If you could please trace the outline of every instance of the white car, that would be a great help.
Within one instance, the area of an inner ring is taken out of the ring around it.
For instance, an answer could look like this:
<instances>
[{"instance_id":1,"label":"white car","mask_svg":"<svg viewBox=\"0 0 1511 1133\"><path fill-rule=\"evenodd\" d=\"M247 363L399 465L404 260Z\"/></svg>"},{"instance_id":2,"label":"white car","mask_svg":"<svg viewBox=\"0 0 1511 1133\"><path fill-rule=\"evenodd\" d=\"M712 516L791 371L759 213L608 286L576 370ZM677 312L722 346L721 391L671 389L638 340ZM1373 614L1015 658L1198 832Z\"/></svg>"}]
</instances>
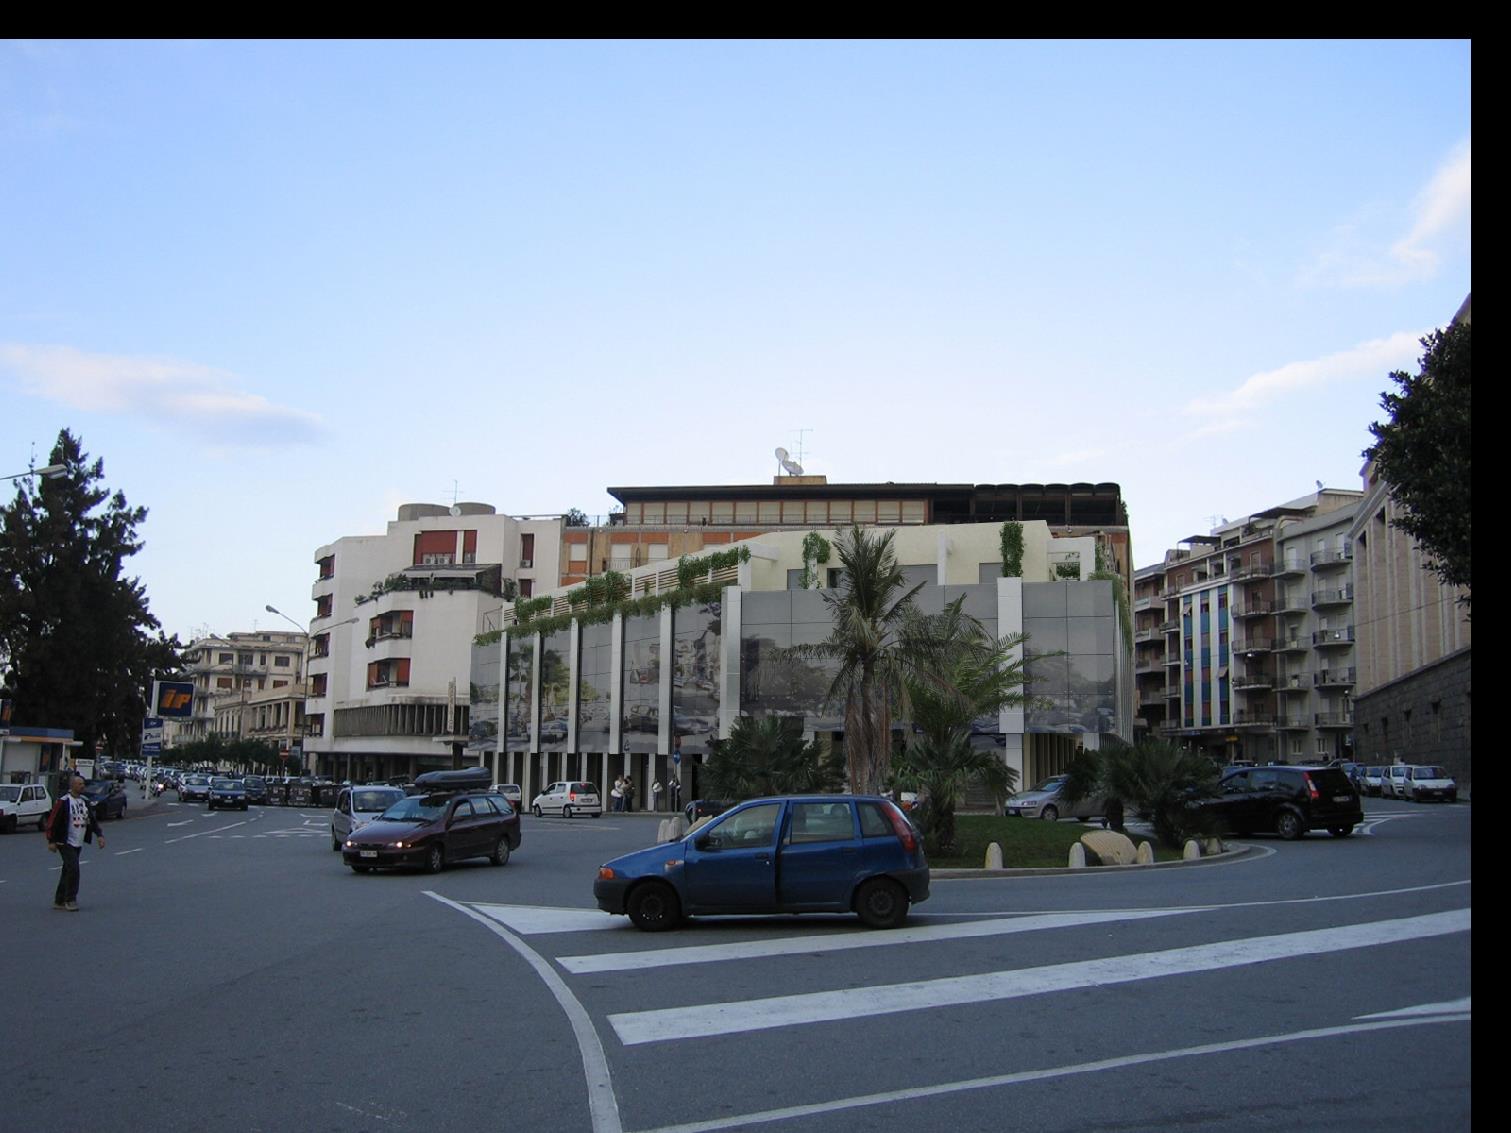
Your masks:
<instances>
[{"instance_id":1,"label":"white car","mask_svg":"<svg viewBox=\"0 0 1511 1133\"><path fill-rule=\"evenodd\" d=\"M579 814L587 814L596 818L602 815L602 802L596 785L586 782L563 781L551 784L547 789L534 798L531 809L536 818L546 814L559 814L563 817L569 818Z\"/></svg>"},{"instance_id":2,"label":"white car","mask_svg":"<svg viewBox=\"0 0 1511 1133\"><path fill-rule=\"evenodd\" d=\"M1386 773L1382 781L1382 796L1404 799L1408 797L1407 787L1410 781L1411 765L1399 764L1393 764L1385 769Z\"/></svg>"},{"instance_id":3,"label":"white car","mask_svg":"<svg viewBox=\"0 0 1511 1133\"><path fill-rule=\"evenodd\" d=\"M1385 768L1376 765L1372 765L1365 768L1362 780L1362 794L1374 796L1379 796L1382 792Z\"/></svg>"},{"instance_id":4,"label":"white car","mask_svg":"<svg viewBox=\"0 0 1511 1133\"><path fill-rule=\"evenodd\" d=\"M517 812L523 810L521 785L510 783L504 784L495 784L492 789L494 793L502 795Z\"/></svg>"},{"instance_id":5,"label":"white car","mask_svg":"<svg viewBox=\"0 0 1511 1133\"><path fill-rule=\"evenodd\" d=\"M338 795L331 821L332 851L339 851L351 832L380 816L385 810L406 797L402 788L384 785L343 787Z\"/></svg>"},{"instance_id":6,"label":"white car","mask_svg":"<svg viewBox=\"0 0 1511 1133\"><path fill-rule=\"evenodd\" d=\"M1410 775L1407 783L1408 797L1414 801L1424 801L1428 799L1441 799L1448 802L1456 802L1456 782L1443 767L1435 765L1417 765L1410 768Z\"/></svg>"},{"instance_id":7,"label":"white car","mask_svg":"<svg viewBox=\"0 0 1511 1133\"><path fill-rule=\"evenodd\" d=\"M0 784L0 832L10 833L16 830L19 825L35 825L39 831L44 828L53 803L46 786L39 784Z\"/></svg>"}]
</instances>

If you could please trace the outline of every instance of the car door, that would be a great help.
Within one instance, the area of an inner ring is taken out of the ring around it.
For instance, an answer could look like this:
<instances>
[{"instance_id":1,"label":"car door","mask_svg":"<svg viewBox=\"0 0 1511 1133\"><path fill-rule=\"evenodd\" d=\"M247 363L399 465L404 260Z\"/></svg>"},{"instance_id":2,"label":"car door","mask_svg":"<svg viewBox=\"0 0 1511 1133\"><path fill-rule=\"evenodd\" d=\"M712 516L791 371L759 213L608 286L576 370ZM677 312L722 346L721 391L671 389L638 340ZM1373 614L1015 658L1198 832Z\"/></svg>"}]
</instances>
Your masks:
<instances>
[{"instance_id":1,"label":"car door","mask_svg":"<svg viewBox=\"0 0 1511 1133\"><path fill-rule=\"evenodd\" d=\"M779 906L784 910L828 908L845 908L854 885L861 860L853 807L848 801L808 801L789 803L777 864L777 894Z\"/></svg>"},{"instance_id":2,"label":"car door","mask_svg":"<svg viewBox=\"0 0 1511 1133\"><path fill-rule=\"evenodd\" d=\"M447 860L456 860L477 855L479 851L481 821L474 808L472 800L464 798L454 802L446 823L445 843Z\"/></svg>"},{"instance_id":3,"label":"car door","mask_svg":"<svg viewBox=\"0 0 1511 1133\"><path fill-rule=\"evenodd\" d=\"M1248 796L1249 774L1248 770L1239 770L1224 776L1219 785L1217 797L1206 803L1205 808L1216 817L1219 829L1224 832L1233 832L1250 828L1246 813L1251 801Z\"/></svg>"},{"instance_id":4,"label":"car door","mask_svg":"<svg viewBox=\"0 0 1511 1133\"><path fill-rule=\"evenodd\" d=\"M351 805L351 792L349 788L343 788L338 796L335 810L333 816L333 826L336 836L343 840L349 837L352 827L352 823L350 815Z\"/></svg>"},{"instance_id":5,"label":"car door","mask_svg":"<svg viewBox=\"0 0 1511 1133\"><path fill-rule=\"evenodd\" d=\"M684 878L690 914L700 910L747 911L770 911L776 907L776 840L784 804L777 802L750 805L720 817L693 834L684 857Z\"/></svg>"}]
</instances>

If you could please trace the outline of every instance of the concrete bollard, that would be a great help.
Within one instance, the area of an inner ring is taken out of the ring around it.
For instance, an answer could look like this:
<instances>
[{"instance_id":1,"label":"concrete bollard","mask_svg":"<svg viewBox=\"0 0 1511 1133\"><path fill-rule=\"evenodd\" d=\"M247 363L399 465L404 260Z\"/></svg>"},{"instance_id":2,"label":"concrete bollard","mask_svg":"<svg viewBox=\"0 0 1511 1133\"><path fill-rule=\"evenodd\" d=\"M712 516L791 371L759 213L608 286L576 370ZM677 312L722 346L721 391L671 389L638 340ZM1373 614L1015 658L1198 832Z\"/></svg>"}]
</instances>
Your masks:
<instances>
[{"instance_id":1,"label":"concrete bollard","mask_svg":"<svg viewBox=\"0 0 1511 1133\"><path fill-rule=\"evenodd\" d=\"M678 840L685 836L688 831L688 825L685 816L678 814L668 819L668 841Z\"/></svg>"},{"instance_id":2,"label":"concrete bollard","mask_svg":"<svg viewBox=\"0 0 1511 1133\"><path fill-rule=\"evenodd\" d=\"M1150 844L1146 841L1140 843L1137 850L1136 860L1136 864L1145 865L1150 865L1154 864L1154 855Z\"/></svg>"},{"instance_id":3,"label":"concrete bollard","mask_svg":"<svg viewBox=\"0 0 1511 1133\"><path fill-rule=\"evenodd\" d=\"M1205 840L1202 848L1204 857L1224 853L1224 847L1220 839L1216 837L1210 837Z\"/></svg>"},{"instance_id":4,"label":"concrete bollard","mask_svg":"<svg viewBox=\"0 0 1511 1133\"><path fill-rule=\"evenodd\" d=\"M998 843L992 842L986 847L984 869L1003 869L1003 862L1002 846Z\"/></svg>"},{"instance_id":5,"label":"concrete bollard","mask_svg":"<svg viewBox=\"0 0 1511 1133\"><path fill-rule=\"evenodd\" d=\"M1068 867L1073 869L1086 868L1087 866L1085 847L1078 841L1070 847L1069 856Z\"/></svg>"},{"instance_id":6,"label":"concrete bollard","mask_svg":"<svg viewBox=\"0 0 1511 1133\"><path fill-rule=\"evenodd\" d=\"M1194 840L1188 840L1184 845L1182 855L1183 860L1197 860L1201 858L1202 854L1200 845Z\"/></svg>"},{"instance_id":7,"label":"concrete bollard","mask_svg":"<svg viewBox=\"0 0 1511 1133\"><path fill-rule=\"evenodd\" d=\"M656 838L657 843L663 843L671 840L668 836L668 831L669 819L661 819L658 824L658 828Z\"/></svg>"}]
</instances>

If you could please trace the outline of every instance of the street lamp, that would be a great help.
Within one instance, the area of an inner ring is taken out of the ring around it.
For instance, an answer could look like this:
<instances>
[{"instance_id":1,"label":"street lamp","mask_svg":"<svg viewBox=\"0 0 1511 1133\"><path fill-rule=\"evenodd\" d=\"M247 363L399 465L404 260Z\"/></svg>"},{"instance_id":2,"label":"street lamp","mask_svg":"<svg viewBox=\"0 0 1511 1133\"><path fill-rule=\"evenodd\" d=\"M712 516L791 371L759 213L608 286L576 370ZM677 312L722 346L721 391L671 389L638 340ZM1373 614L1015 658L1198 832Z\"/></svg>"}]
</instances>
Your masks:
<instances>
[{"instance_id":1,"label":"street lamp","mask_svg":"<svg viewBox=\"0 0 1511 1133\"><path fill-rule=\"evenodd\" d=\"M305 638L305 647L301 665L301 670L296 679L300 689L301 699L307 698L308 690L307 678L308 674L308 658L311 636L307 629L271 605L265 605L265 610L290 622ZM296 732L293 711L290 711L288 741L291 752ZM300 764L303 771L303 755L301 738L301 749Z\"/></svg>"},{"instance_id":2,"label":"street lamp","mask_svg":"<svg viewBox=\"0 0 1511 1133\"><path fill-rule=\"evenodd\" d=\"M67 466L63 464L53 464L45 467L3 477L0 480L10 481L34 476L38 476L48 479L54 479L63 476L67 471Z\"/></svg>"}]
</instances>

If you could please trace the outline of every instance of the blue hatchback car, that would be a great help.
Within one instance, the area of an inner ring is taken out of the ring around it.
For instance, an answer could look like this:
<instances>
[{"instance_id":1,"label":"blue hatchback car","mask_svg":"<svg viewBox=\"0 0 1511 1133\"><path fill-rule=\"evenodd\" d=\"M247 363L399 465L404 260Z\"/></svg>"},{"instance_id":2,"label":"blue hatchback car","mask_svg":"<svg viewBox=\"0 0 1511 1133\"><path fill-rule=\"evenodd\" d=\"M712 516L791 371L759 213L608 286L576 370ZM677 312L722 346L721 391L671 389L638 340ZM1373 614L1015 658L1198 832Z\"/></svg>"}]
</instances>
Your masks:
<instances>
[{"instance_id":1,"label":"blue hatchback car","mask_svg":"<svg viewBox=\"0 0 1511 1133\"><path fill-rule=\"evenodd\" d=\"M869 927L890 928L903 924L910 905L928 899L929 869L918 832L896 804L881 797L821 795L755 799L740 804L680 839L613 859L600 868L593 892L600 908L612 914L626 914L640 930L659 931L675 927L684 916L854 911Z\"/></svg>"}]
</instances>

